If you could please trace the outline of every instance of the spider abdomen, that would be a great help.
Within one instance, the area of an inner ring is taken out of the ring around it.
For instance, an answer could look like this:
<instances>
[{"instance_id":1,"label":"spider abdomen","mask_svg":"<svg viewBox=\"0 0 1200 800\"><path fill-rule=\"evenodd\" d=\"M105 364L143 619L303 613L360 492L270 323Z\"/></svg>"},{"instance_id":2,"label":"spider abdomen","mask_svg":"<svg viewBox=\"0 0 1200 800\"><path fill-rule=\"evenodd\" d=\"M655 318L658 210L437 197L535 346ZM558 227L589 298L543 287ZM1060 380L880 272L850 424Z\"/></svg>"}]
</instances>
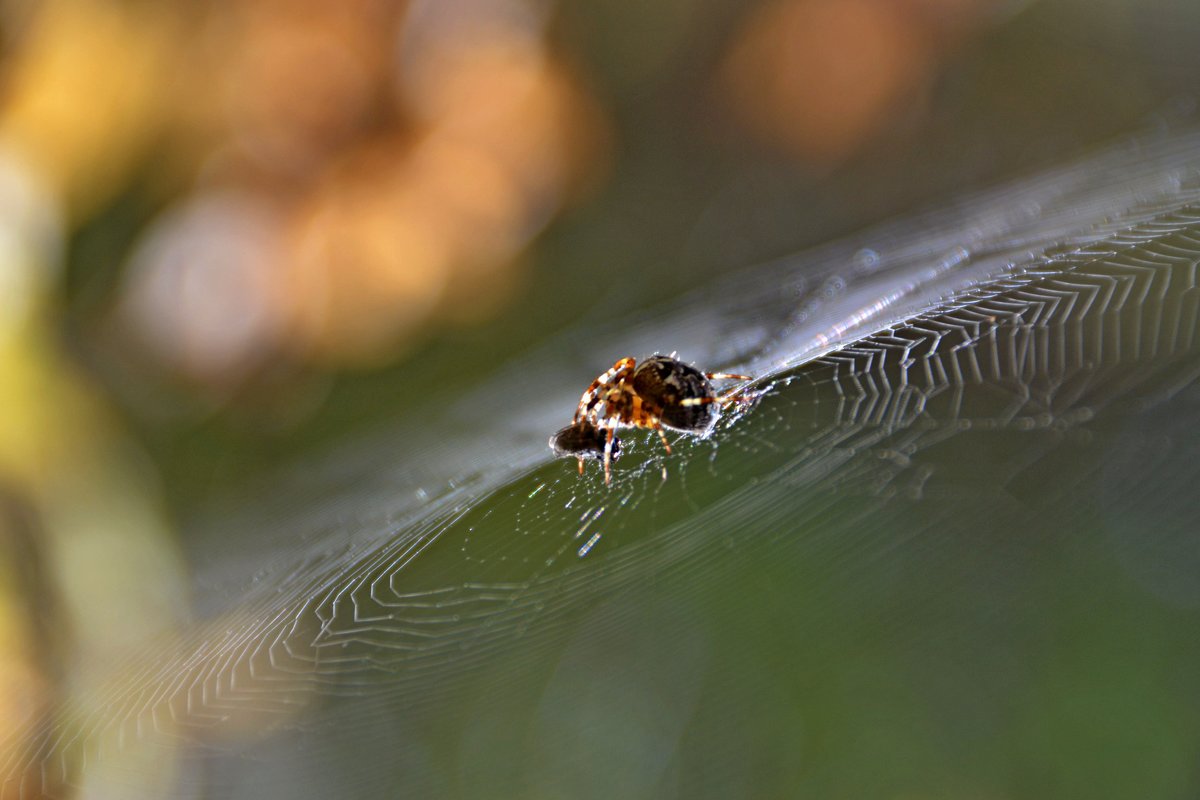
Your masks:
<instances>
[{"instance_id":1,"label":"spider abdomen","mask_svg":"<svg viewBox=\"0 0 1200 800\"><path fill-rule=\"evenodd\" d=\"M706 435L712 428L719 414L718 406L713 403L714 393L712 385L703 373L691 366L669 356L657 355L644 360L635 370L630 380L633 390L647 407L655 412L664 427L700 436ZM684 404L684 400L696 400L708 398L703 404L695 403Z\"/></svg>"}]
</instances>

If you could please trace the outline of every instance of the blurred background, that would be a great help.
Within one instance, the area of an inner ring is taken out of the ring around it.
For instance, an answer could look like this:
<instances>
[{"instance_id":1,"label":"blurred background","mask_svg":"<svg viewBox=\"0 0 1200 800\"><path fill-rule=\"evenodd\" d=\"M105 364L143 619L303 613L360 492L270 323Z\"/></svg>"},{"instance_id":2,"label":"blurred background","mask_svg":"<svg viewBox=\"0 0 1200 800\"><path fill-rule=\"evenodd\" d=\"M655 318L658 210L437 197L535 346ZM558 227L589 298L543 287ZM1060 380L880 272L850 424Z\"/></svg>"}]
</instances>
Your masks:
<instances>
[{"instance_id":1,"label":"blurred background","mask_svg":"<svg viewBox=\"0 0 1200 800\"><path fill-rule=\"evenodd\" d=\"M178 522L266 473L474 385L556 331L681 294L721 274L1069 157L1123 133L1151 127L1164 110L1189 106L1200 84L1200 5L1190 0L692 0L578 2L543 0L0 0L0 710L0 729L11 729L48 712L65 692L86 695L91 676L67 665L100 664L180 625L194 613ZM2 746L21 753L31 743L15 739Z\"/></svg>"}]
</instances>

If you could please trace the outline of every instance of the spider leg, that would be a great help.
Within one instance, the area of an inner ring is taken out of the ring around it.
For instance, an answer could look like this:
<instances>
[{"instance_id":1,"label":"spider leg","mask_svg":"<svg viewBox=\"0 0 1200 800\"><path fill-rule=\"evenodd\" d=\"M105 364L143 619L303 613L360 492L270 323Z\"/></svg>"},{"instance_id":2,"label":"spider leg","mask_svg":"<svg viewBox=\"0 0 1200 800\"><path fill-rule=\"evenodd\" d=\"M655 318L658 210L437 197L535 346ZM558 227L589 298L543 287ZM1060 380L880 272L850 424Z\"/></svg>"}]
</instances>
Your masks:
<instances>
[{"instance_id":1,"label":"spider leg","mask_svg":"<svg viewBox=\"0 0 1200 800\"><path fill-rule=\"evenodd\" d=\"M578 424L599 401L599 396L598 392L600 385L598 382L593 382L593 384L584 392L578 405L574 417L573 422Z\"/></svg>"},{"instance_id":2,"label":"spider leg","mask_svg":"<svg viewBox=\"0 0 1200 800\"><path fill-rule=\"evenodd\" d=\"M764 395L766 390L761 389L749 392L745 386L731 390L717 399L723 409L735 403L745 406L752 405Z\"/></svg>"},{"instance_id":3,"label":"spider leg","mask_svg":"<svg viewBox=\"0 0 1200 800\"><path fill-rule=\"evenodd\" d=\"M752 377L746 375L730 373L704 373L706 378L710 380L752 380Z\"/></svg>"},{"instance_id":4,"label":"spider leg","mask_svg":"<svg viewBox=\"0 0 1200 800\"><path fill-rule=\"evenodd\" d=\"M584 461L585 461L583 457L577 457L578 465L578 472L581 477L584 473Z\"/></svg>"},{"instance_id":5,"label":"spider leg","mask_svg":"<svg viewBox=\"0 0 1200 800\"><path fill-rule=\"evenodd\" d=\"M712 397L687 398L679 402L681 406L698 406L716 403L723 409L734 403L751 404L761 396L761 392L754 392L748 393L739 388L720 396Z\"/></svg>"},{"instance_id":6,"label":"spider leg","mask_svg":"<svg viewBox=\"0 0 1200 800\"><path fill-rule=\"evenodd\" d=\"M606 440L604 452L604 463L605 479L606 485L611 485L611 455L615 432L615 421L606 427Z\"/></svg>"},{"instance_id":7,"label":"spider leg","mask_svg":"<svg viewBox=\"0 0 1200 800\"><path fill-rule=\"evenodd\" d=\"M593 382L582 394L574 419L577 423L583 418L599 403L601 398L600 389L616 378L632 372L636 363L635 358L627 357L617 361L614 366L598 377Z\"/></svg>"},{"instance_id":8,"label":"spider leg","mask_svg":"<svg viewBox=\"0 0 1200 800\"><path fill-rule=\"evenodd\" d=\"M660 422L657 422L654 427L657 432L666 451L667 455L671 455L672 451L669 443Z\"/></svg>"}]
</instances>

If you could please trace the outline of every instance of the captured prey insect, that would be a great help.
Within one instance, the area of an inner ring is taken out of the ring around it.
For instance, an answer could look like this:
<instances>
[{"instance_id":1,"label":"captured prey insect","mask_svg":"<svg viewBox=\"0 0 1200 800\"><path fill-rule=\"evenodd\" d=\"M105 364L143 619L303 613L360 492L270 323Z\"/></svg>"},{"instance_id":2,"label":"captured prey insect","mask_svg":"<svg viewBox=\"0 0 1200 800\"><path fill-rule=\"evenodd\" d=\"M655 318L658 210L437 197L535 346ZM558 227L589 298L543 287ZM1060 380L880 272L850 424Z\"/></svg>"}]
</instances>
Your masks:
<instances>
[{"instance_id":1,"label":"captured prey insect","mask_svg":"<svg viewBox=\"0 0 1200 800\"><path fill-rule=\"evenodd\" d=\"M566 426L550 437L549 445L558 457L577 457L579 473L583 474L585 458L590 457L603 461L606 447L606 432L587 419L583 419ZM612 461L618 460L621 451L619 439L614 434L609 455Z\"/></svg>"},{"instance_id":2,"label":"captured prey insect","mask_svg":"<svg viewBox=\"0 0 1200 800\"><path fill-rule=\"evenodd\" d=\"M705 373L673 357L659 354L646 359L639 365L633 357L622 358L594 381L582 395L572 424L556 433L549 443L557 455L577 457L582 475L584 457L594 457L603 462L606 483L611 483L611 464L620 450L615 430L621 426L656 430L668 455L672 452L664 430L674 430L701 438L711 432L723 408L746 397L740 388L719 396L714 389L711 381L726 380L753 380L748 376L729 373Z\"/></svg>"}]
</instances>

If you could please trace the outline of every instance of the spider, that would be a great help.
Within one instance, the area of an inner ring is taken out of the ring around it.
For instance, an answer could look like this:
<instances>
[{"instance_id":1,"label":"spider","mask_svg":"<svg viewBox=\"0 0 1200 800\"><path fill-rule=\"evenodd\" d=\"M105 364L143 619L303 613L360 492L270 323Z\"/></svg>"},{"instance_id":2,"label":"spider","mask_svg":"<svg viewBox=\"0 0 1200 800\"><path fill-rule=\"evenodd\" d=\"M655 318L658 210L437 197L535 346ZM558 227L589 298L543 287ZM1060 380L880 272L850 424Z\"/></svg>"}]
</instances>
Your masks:
<instances>
[{"instance_id":1,"label":"spider","mask_svg":"<svg viewBox=\"0 0 1200 800\"><path fill-rule=\"evenodd\" d=\"M656 430L668 455L672 451L663 429L675 430L702 438L710 434L722 408L741 398L740 389L718 396L710 382L718 380L752 380L750 376L728 373L705 373L671 356L656 354L638 364L633 357L622 358L592 383L581 397L572 426L587 432L587 446L570 453L556 452L578 456L582 472L582 451L603 461L606 483L611 483L611 468L616 442L615 430L619 427L637 427ZM602 435L604 439L602 458L599 452ZM573 429L569 427L555 436Z\"/></svg>"}]
</instances>

